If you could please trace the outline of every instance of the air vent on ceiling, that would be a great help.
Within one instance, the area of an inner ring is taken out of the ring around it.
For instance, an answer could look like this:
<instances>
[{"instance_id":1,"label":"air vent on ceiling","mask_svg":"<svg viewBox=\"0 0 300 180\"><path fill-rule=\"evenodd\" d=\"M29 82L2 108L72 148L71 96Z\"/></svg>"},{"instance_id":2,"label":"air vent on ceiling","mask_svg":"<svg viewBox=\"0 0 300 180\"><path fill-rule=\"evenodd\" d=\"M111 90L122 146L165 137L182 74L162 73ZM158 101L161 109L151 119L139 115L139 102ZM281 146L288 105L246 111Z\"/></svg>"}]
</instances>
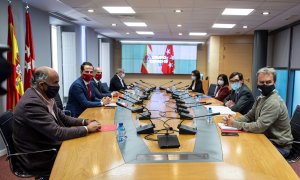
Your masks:
<instances>
[{"instance_id":1,"label":"air vent on ceiling","mask_svg":"<svg viewBox=\"0 0 300 180\"><path fill-rule=\"evenodd\" d=\"M78 21L75 19L70 17L60 13L61 12L50 12L50 14L56 17L60 18L64 20L71 21Z\"/></svg>"},{"instance_id":2,"label":"air vent on ceiling","mask_svg":"<svg viewBox=\"0 0 300 180\"><path fill-rule=\"evenodd\" d=\"M122 19L135 19L135 16L133 15L127 14L129 15L120 15L118 16Z\"/></svg>"},{"instance_id":3,"label":"air vent on ceiling","mask_svg":"<svg viewBox=\"0 0 300 180\"><path fill-rule=\"evenodd\" d=\"M87 21L91 21L89 18L85 17L82 18L85 19Z\"/></svg>"}]
</instances>

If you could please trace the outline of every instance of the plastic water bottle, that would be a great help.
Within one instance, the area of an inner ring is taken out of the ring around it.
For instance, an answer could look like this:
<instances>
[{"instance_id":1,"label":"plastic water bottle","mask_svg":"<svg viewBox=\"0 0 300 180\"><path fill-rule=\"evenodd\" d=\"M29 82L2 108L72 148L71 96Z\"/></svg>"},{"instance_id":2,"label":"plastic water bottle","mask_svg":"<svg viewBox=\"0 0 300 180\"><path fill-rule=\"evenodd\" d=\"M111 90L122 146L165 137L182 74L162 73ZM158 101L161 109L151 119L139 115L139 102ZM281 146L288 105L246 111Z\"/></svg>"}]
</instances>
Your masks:
<instances>
[{"instance_id":1,"label":"plastic water bottle","mask_svg":"<svg viewBox=\"0 0 300 180\"><path fill-rule=\"evenodd\" d=\"M135 87L134 90L134 94L137 95L139 94L139 91L138 87Z\"/></svg>"},{"instance_id":2,"label":"plastic water bottle","mask_svg":"<svg viewBox=\"0 0 300 180\"><path fill-rule=\"evenodd\" d=\"M207 122L210 123L212 123L212 116L208 116L207 118ZM208 109L208 114L212 114L212 108L210 106Z\"/></svg>"},{"instance_id":3,"label":"plastic water bottle","mask_svg":"<svg viewBox=\"0 0 300 180\"><path fill-rule=\"evenodd\" d=\"M117 135L117 139L119 143L121 143L125 142L126 138L126 133L125 128L123 124L124 123L120 123L118 124Z\"/></svg>"},{"instance_id":4,"label":"plastic water bottle","mask_svg":"<svg viewBox=\"0 0 300 180\"><path fill-rule=\"evenodd\" d=\"M136 126L137 128L141 126L139 118L136 118Z\"/></svg>"},{"instance_id":5,"label":"plastic water bottle","mask_svg":"<svg viewBox=\"0 0 300 180\"><path fill-rule=\"evenodd\" d=\"M196 97L195 95L196 106L199 105L200 105L201 97L202 96L198 95Z\"/></svg>"}]
</instances>

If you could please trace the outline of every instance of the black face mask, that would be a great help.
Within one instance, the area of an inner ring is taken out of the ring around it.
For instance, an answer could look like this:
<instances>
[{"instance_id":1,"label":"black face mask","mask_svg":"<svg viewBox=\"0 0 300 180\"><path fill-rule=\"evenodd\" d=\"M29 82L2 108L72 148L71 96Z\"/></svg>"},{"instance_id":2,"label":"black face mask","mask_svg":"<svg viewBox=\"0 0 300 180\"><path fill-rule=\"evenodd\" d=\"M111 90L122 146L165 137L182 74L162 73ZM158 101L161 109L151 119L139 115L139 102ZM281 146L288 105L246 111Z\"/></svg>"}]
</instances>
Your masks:
<instances>
[{"instance_id":1,"label":"black face mask","mask_svg":"<svg viewBox=\"0 0 300 180\"><path fill-rule=\"evenodd\" d=\"M274 84L272 85L267 86L269 85L257 85L258 90L260 91L263 96L267 96L275 89L275 85Z\"/></svg>"},{"instance_id":2,"label":"black face mask","mask_svg":"<svg viewBox=\"0 0 300 180\"><path fill-rule=\"evenodd\" d=\"M58 94L60 87L61 86L51 86L47 84L46 83L47 87L47 91L46 89L45 93L49 99L53 98Z\"/></svg>"}]
</instances>

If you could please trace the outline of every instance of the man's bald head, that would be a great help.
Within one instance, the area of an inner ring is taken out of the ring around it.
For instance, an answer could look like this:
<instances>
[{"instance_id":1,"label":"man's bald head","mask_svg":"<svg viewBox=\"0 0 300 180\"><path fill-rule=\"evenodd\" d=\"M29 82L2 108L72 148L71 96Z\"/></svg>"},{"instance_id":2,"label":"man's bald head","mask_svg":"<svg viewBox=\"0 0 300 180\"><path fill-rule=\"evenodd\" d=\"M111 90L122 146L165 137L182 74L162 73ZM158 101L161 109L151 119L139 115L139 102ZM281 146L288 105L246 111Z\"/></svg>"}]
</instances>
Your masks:
<instances>
[{"instance_id":1,"label":"man's bald head","mask_svg":"<svg viewBox=\"0 0 300 180\"><path fill-rule=\"evenodd\" d=\"M42 67L37 68L35 73L33 74L31 82L31 86L35 88L37 88L37 87L40 82L44 82L48 83L52 81L54 79L58 79L58 75L56 71L55 70L51 68L46 66L42 66Z\"/></svg>"},{"instance_id":2,"label":"man's bald head","mask_svg":"<svg viewBox=\"0 0 300 180\"><path fill-rule=\"evenodd\" d=\"M100 73L102 73L102 69L99 67L94 67L93 74L95 77L95 74Z\"/></svg>"}]
</instances>

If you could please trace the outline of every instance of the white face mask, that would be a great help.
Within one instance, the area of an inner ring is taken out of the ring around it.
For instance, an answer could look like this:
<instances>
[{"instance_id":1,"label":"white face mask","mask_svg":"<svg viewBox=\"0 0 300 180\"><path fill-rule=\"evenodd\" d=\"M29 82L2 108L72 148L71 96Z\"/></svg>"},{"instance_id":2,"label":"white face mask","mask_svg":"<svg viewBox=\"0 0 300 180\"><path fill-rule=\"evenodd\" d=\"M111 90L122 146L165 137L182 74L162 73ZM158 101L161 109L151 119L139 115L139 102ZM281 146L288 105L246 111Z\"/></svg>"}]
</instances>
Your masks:
<instances>
[{"instance_id":1,"label":"white face mask","mask_svg":"<svg viewBox=\"0 0 300 180\"><path fill-rule=\"evenodd\" d=\"M125 77L125 73L122 73L121 78L124 78Z\"/></svg>"},{"instance_id":2,"label":"white face mask","mask_svg":"<svg viewBox=\"0 0 300 180\"><path fill-rule=\"evenodd\" d=\"M224 81L222 80L218 80L218 85L223 86L224 85Z\"/></svg>"},{"instance_id":3,"label":"white face mask","mask_svg":"<svg viewBox=\"0 0 300 180\"><path fill-rule=\"evenodd\" d=\"M193 80L196 80L196 76L191 76L192 81Z\"/></svg>"}]
</instances>

